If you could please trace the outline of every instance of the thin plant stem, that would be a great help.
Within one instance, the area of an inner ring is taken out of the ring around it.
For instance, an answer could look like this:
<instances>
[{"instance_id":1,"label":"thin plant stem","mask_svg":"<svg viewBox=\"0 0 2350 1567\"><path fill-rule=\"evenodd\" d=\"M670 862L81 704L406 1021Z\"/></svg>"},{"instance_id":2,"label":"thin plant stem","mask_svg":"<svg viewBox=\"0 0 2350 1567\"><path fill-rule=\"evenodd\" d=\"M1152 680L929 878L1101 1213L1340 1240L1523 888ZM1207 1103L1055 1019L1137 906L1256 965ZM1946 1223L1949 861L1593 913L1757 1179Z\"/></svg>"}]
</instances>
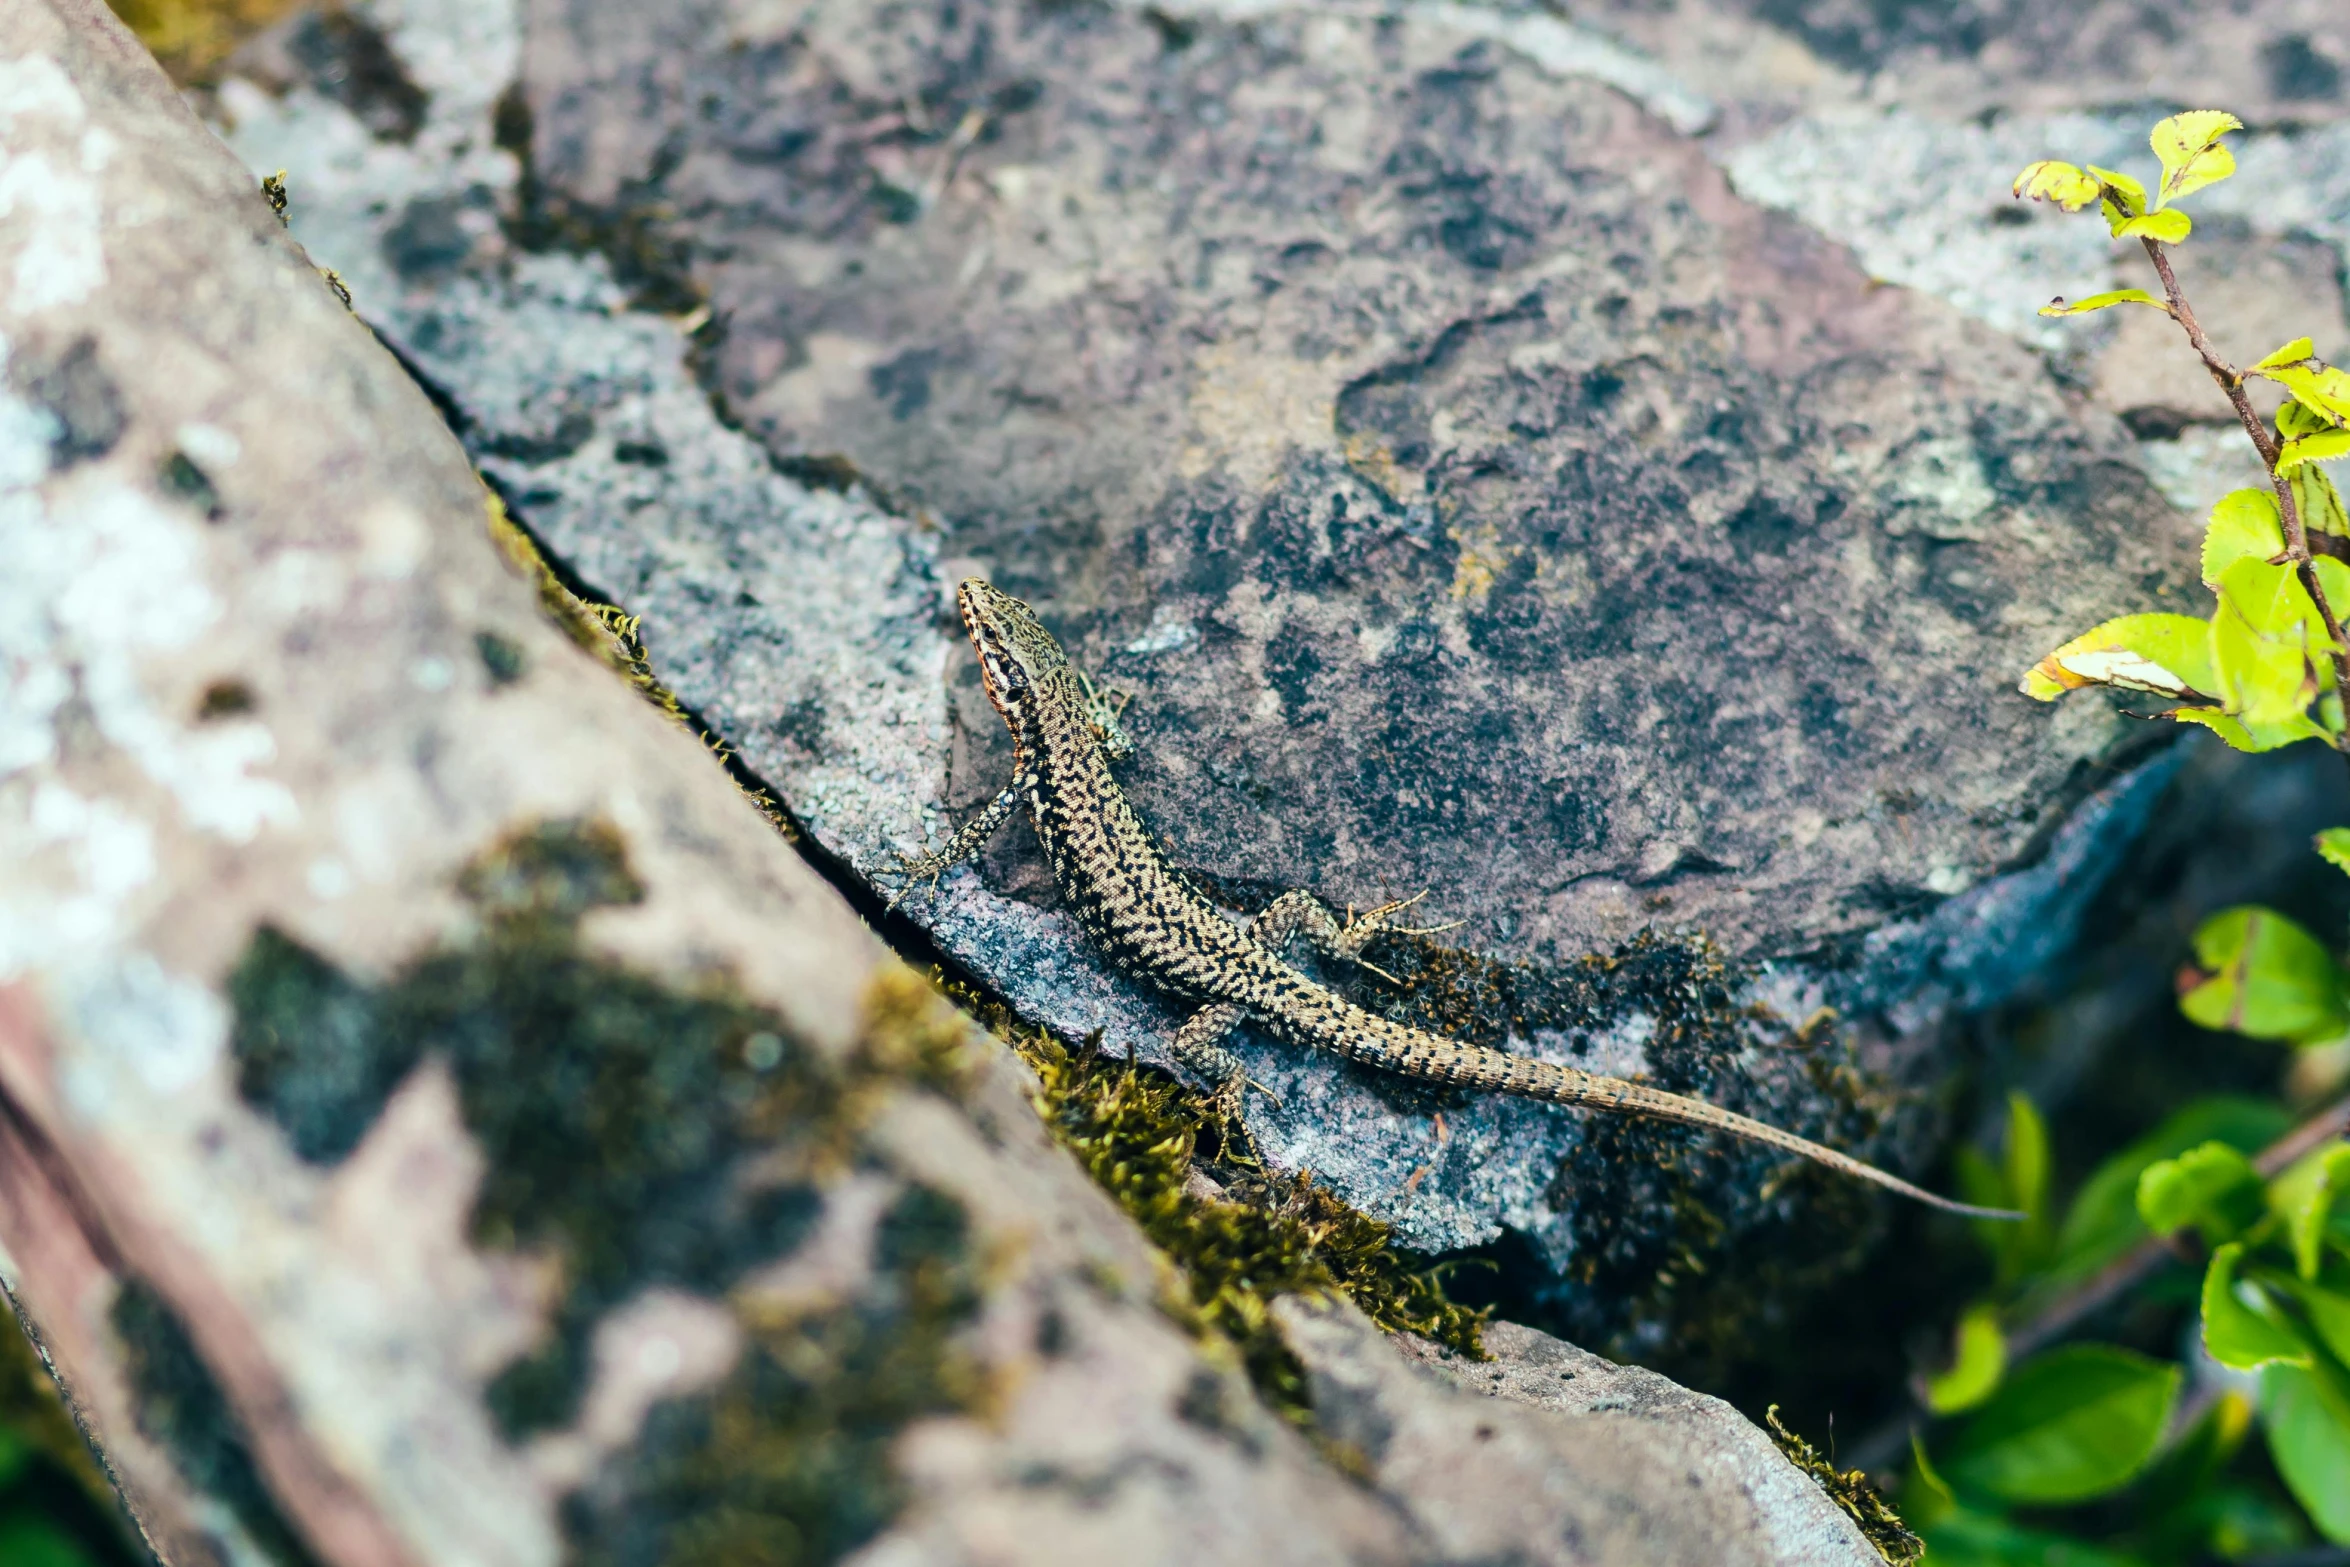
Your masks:
<instances>
[{"instance_id":1,"label":"thin plant stem","mask_svg":"<svg viewBox=\"0 0 2350 1567\"><path fill-rule=\"evenodd\" d=\"M2244 375L2219 354L2206 335L2180 287L2163 244L2148 236L2141 241L2164 287L2170 313L2184 331L2209 374L2226 395L2266 467L2279 506L2286 556L2318 611L2336 653L2329 660L2345 726L2350 724L2350 644L2345 643L2342 626L2315 573L2310 543L2288 479L2276 469L2280 446L2244 392Z\"/></svg>"}]
</instances>

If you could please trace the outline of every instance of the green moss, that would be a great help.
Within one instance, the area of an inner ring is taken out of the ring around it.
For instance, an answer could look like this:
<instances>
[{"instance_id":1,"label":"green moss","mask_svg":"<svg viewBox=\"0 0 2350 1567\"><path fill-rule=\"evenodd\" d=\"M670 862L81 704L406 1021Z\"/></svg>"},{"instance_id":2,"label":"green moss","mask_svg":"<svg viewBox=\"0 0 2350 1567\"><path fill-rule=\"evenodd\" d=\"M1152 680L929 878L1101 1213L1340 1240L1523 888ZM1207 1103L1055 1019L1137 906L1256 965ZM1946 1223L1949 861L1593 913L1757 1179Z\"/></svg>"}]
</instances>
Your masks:
<instances>
[{"instance_id":1,"label":"green moss","mask_svg":"<svg viewBox=\"0 0 2350 1567\"><path fill-rule=\"evenodd\" d=\"M658 1409L636 1451L575 1507L572 1530L580 1562L598 1567L786 1567L837 1560L879 1532L902 1506L901 1489L888 1463L888 1447L910 1420L976 1404L985 1390L978 1369L951 1337L978 1304L978 1288L964 1209L948 1194L915 1185L901 1193L876 1229L874 1276L854 1305L813 1316L765 1320L749 1311L750 1347L724 1384L713 1392Z\"/></svg>"},{"instance_id":2,"label":"green moss","mask_svg":"<svg viewBox=\"0 0 2350 1567\"><path fill-rule=\"evenodd\" d=\"M1806 1440L1788 1430L1778 1418L1776 1404L1766 1411L1765 1419L1774 1440L1791 1463L1815 1481L1837 1506L1852 1518L1872 1547L1893 1567L1913 1567L1925 1557L1924 1545L1859 1469L1839 1472Z\"/></svg>"},{"instance_id":3,"label":"green moss","mask_svg":"<svg viewBox=\"0 0 2350 1567\"><path fill-rule=\"evenodd\" d=\"M175 1314L163 1300L142 1283L134 1279L121 1288L111 1312L112 1325L123 1346L125 1371L136 1421L142 1433L169 1454L180 1473L200 1493L223 1505L232 1515L254 1553L284 1567L309 1567L316 1561L280 1512L263 1482L243 1426Z\"/></svg>"},{"instance_id":4,"label":"green moss","mask_svg":"<svg viewBox=\"0 0 2350 1567\"><path fill-rule=\"evenodd\" d=\"M1188 1324L1231 1344L1270 1405L1304 1424L1310 1410L1306 1379L1269 1317L1270 1303L1283 1294L1342 1292L1385 1329L1413 1331L1480 1359L1483 1314L1451 1302L1423 1260L1395 1245L1388 1227L1360 1214L1305 1178L1275 1181L1233 1149L1202 1162L1224 1189L1221 1201L1187 1184L1200 1146L1217 1138L1210 1100L1162 1073L1090 1051L1072 1050L1049 1035L1017 1025L1000 1006L942 980L942 984L991 1023L1028 1061L1042 1085L1040 1109L1056 1135L1179 1268L1183 1288L1171 1305Z\"/></svg>"},{"instance_id":5,"label":"green moss","mask_svg":"<svg viewBox=\"0 0 2350 1567\"><path fill-rule=\"evenodd\" d=\"M873 981L863 1041L843 1059L821 1053L718 975L681 986L640 974L580 946L582 916L642 898L617 833L597 822L550 822L513 834L457 878L480 918L471 940L427 953L378 984L362 984L277 931L259 932L231 980L234 1053L245 1098L277 1120L304 1157L327 1163L357 1145L400 1080L429 1055L447 1065L488 1168L471 1220L477 1244L558 1258L563 1282L546 1342L490 1384L490 1409L513 1438L569 1423L584 1389L593 1327L610 1308L656 1284L722 1297L753 1268L793 1251L822 1210L824 1189L855 1157L859 1132L878 1098L916 1084L955 1092L963 1069L961 1023L910 971L891 965ZM949 1195L910 1188L881 1225L873 1284L838 1312L774 1323L743 1307L751 1349L721 1389L663 1410L638 1446L574 1506L573 1541L581 1560L633 1564L829 1562L878 1529L898 1503L886 1453L895 1433L917 1414L963 1406L978 1384L949 1341L978 1298L961 1207Z\"/></svg>"},{"instance_id":6,"label":"green moss","mask_svg":"<svg viewBox=\"0 0 2350 1567\"><path fill-rule=\"evenodd\" d=\"M191 85L209 82L241 42L295 9L298 0L110 0L112 7L179 84Z\"/></svg>"}]
</instances>

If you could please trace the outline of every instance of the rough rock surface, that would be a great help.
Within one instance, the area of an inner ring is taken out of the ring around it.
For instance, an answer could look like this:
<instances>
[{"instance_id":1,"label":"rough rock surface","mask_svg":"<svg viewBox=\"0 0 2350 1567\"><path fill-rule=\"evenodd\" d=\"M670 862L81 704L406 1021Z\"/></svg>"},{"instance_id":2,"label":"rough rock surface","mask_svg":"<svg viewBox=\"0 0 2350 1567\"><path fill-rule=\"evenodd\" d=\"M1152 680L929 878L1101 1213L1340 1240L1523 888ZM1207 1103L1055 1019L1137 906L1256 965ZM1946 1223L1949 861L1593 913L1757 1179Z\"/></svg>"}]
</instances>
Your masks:
<instances>
[{"instance_id":1,"label":"rough rock surface","mask_svg":"<svg viewBox=\"0 0 2350 1567\"><path fill-rule=\"evenodd\" d=\"M330 1567L847 1558L894 1567L965 1562L1467 1562L1445 1518L1336 1471L1154 1305L1163 1262L1043 1132L1012 1057L936 1005L734 790L706 752L557 629L497 547L466 455L401 367L355 322L140 49L93 0L43 0L0 18L0 159L15 203L0 221L0 554L0 1199L0 1273L167 1567L309 1559ZM1641 1528L1693 1560L1752 1499L1754 1474L1737 1463L1698 1486L1640 1498ZM1754 1561L1854 1559L1797 1552L1834 1519L1825 1498L1782 1464ZM1607 1460L1618 1426L1543 1420L1524 1436L1562 1470ZM1351 1376L1414 1376L1376 1335L1345 1349ZM1533 1553L1555 1520L1538 1506L1479 1539ZM1433 1383L1413 1393L1416 1420L1448 1420Z\"/></svg>"},{"instance_id":2,"label":"rough rock surface","mask_svg":"<svg viewBox=\"0 0 2350 1567\"><path fill-rule=\"evenodd\" d=\"M1607 1563L1611 1567L1666 1567L1691 1561L1737 1567L1785 1559L1823 1565L1882 1561L1851 1519L1791 1466L1767 1437L1725 1405L1638 1368L1621 1367L1530 1328L1500 1323L1488 1338L1489 1362L1461 1362L1407 1339L1410 1364L1349 1304L1288 1297L1274 1307L1286 1335L1308 1369L1323 1430L1361 1453L1373 1478L1455 1557L1543 1564ZM1650 1523L1662 1510L1677 1517L1670 1532Z\"/></svg>"},{"instance_id":3,"label":"rough rock surface","mask_svg":"<svg viewBox=\"0 0 2350 1567\"><path fill-rule=\"evenodd\" d=\"M220 91L221 123L255 169L291 169L297 233L354 284L362 311L441 394L474 455L582 581L641 615L661 673L840 860L871 876L994 791L1005 756L942 604L952 577L977 568L1034 597L1084 660L1136 694L1134 791L1182 856L1251 898L1303 883L1341 903L1430 888L1429 911L1559 1005L1489 1037L1693 1089L1897 1160L1930 1129L1868 1083L1935 1084L1934 1019L2002 996L2055 953L2163 778L2145 767L2093 795L2133 731L2090 702L2035 710L2010 685L2049 639L2118 610L2184 602L2192 506L2224 484L2200 425L2150 443L2067 389L2105 344L2094 321L2052 363L2036 303L2107 275L2093 226L1988 219L2016 161L2134 120L1955 122L1931 94L1911 109L1770 23L1688 8L1677 31L1609 12L1603 32L1492 8L909 6L380 3L358 5L423 103L412 125L300 64L299 20ZM1592 1332L1621 1329L1673 1246L1664 1214L1702 1210L1746 1237L1836 1234L1798 1182L1758 1202L1771 1162L1513 1104L1446 1103L1330 1065L1251 1049L1259 1142L1434 1249L1521 1232ZM942 949L1038 1021L1161 1061L1172 1017L1091 960L1019 828L915 911ZM1677 1002L1634 973L1592 994L1581 960L1645 929L1706 932L1744 961L1728 998L1776 1021L1687 1046ZM2245 166L2311 212L2326 190L2287 179L2325 129L2251 140ZM1776 1047L1823 1003L1860 1022L1805 1057ZM1872 203L1838 182L1869 155L1890 163Z\"/></svg>"}]
</instances>

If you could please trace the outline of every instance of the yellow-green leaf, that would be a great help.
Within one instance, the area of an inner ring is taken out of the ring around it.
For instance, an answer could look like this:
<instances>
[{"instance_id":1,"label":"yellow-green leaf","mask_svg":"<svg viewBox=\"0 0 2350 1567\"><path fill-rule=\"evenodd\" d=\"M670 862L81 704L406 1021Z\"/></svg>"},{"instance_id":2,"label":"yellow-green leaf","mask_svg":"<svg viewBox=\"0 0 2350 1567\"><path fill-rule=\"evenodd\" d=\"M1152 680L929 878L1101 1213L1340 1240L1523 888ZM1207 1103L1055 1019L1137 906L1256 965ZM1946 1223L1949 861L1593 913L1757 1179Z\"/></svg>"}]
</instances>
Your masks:
<instances>
[{"instance_id":1,"label":"yellow-green leaf","mask_svg":"<svg viewBox=\"0 0 2350 1567\"><path fill-rule=\"evenodd\" d=\"M2006 1348L1996 1309L1988 1301L1969 1308L1956 1326L1953 1364L1949 1370L1927 1381L1927 1402L1933 1413L1946 1415L1972 1408L1984 1402L1997 1388L2006 1368Z\"/></svg>"},{"instance_id":2,"label":"yellow-green leaf","mask_svg":"<svg viewBox=\"0 0 2350 1567\"><path fill-rule=\"evenodd\" d=\"M2287 472L2312 462L2333 460L2350 454L2350 429L2329 429L2283 442L2275 466L2278 472Z\"/></svg>"},{"instance_id":3,"label":"yellow-green leaf","mask_svg":"<svg viewBox=\"0 0 2350 1567\"><path fill-rule=\"evenodd\" d=\"M2312 359L2296 364L2252 372L2286 387L2296 401L2331 425L2340 425L2350 421L2350 375Z\"/></svg>"},{"instance_id":4,"label":"yellow-green leaf","mask_svg":"<svg viewBox=\"0 0 2350 1567\"><path fill-rule=\"evenodd\" d=\"M2276 417L2276 427L2280 438L2287 440L2333 428L2333 423L2323 414L2295 400L2289 398L2280 408Z\"/></svg>"},{"instance_id":5,"label":"yellow-green leaf","mask_svg":"<svg viewBox=\"0 0 2350 1567\"><path fill-rule=\"evenodd\" d=\"M2324 470L2306 462L2290 471L2289 486L2305 529L2309 533L2350 534L2350 515L2346 515L2339 492ZM2345 601L2338 599L2332 584L2324 587L2329 602L2341 613Z\"/></svg>"},{"instance_id":6,"label":"yellow-green leaf","mask_svg":"<svg viewBox=\"0 0 2350 1567\"><path fill-rule=\"evenodd\" d=\"M2228 567L2218 583L2219 607L2211 623L2210 644L2224 709L2238 717L2257 746L2266 749L2323 734L2306 712L2331 677L2330 645L2310 598L2291 568L2245 557Z\"/></svg>"},{"instance_id":7,"label":"yellow-green leaf","mask_svg":"<svg viewBox=\"0 0 2350 1567\"><path fill-rule=\"evenodd\" d=\"M2105 212L2110 222L2117 223L2148 211L2146 191L2140 183L2126 174L2090 165L2086 172L2100 181L2103 193Z\"/></svg>"},{"instance_id":8,"label":"yellow-green leaf","mask_svg":"<svg viewBox=\"0 0 2350 1567\"><path fill-rule=\"evenodd\" d=\"M2259 370L2271 369L2300 363L2314 357L2314 344L2312 339L2305 336L2294 340L2265 356L2253 368Z\"/></svg>"},{"instance_id":9,"label":"yellow-green leaf","mask_svg":"<svg viewBox=\"0 0 2350 1567\"><path fill-rule=\"evenodd\" d=\"M2207 587L2216 588L2223 573L2240 559L2270 560L2282 554L2284 543L2280 513L2273 493L2267 489L2246 487L2228 493L2215 505L2209 517L2201 557L2202 580Z\"/></svg>"},{"instance_id":10,"label":"yellow-green leaf","mask_svg":"<svg viewBox=\"0 0 2350 1567\"><path fill-rule=\"evenodd\" d=\"M2218 144L2218 137L2243 127L2236 117L2221 110L2188 111L2159 122L2150 133L2150 144L2165 170L2159 187L2160 203L2166 204L2234 174L2235 162L2227 147Z\"/></svg>"},{"instance_id":11,"label":"yellow-green leaf","mask_svg":"<svg viewBox=\"0 0 2350 1567\"><path fill-rule=\"evenodd\" d=\"M2175 721L2199 725L2210 730L2233 749L2243 752L2256 752L2274 747L2257 742L2239 719L2215 708L2182 708L2168 711L2160 715Z\"/></svg>"},{"instance_id":12,"label":"yellow-green leaf","mask_svg":"<svg viewBox=\"0 0 2350 1567\"><path fill-rule=\"evenodd\" d=\"M2154 1162L2141 1173L2136 1194L2137 1207L2144 1224L2157 1235L2168 1235L2192 1224L2214 1243L2230 1239L2260 1217L2262 1184L2243 1153L2214 1139L2171 1159Z\"/></svg>"},{"instance_id":13,"label":"yellow-green leaf","mask_svg":"<svg viewBox=\"0 0 2350 1567\"><path fill-rule=\"evenodd\" d=\"M2332 827L2317 833L2314 842L2318 853L2329 863L2350 875L2350 827Z\"/></svg>"},{"instance_id":14,"label":"yellow-green leaf","mask_svg":"<svg viewBox=\"0 0 2350 1567\"><path fill-rule=\"evenodd\" d=\"M2176 209L2164 209L2128 218L2114 225L2111 232L2115 238L2150 238L2166 244L2182 243L2191 233L2192 223L2186 212Z\"/></svg>"},{"instance_id":15,"label":"yellow-green leaf","mask_svg":"<svg viewBox=\"0 0 2350 1567\"><path fill-rule=\"evenodd\" d=\"M2101 187L2098 180L2072 164L2051 160L2041 160L2028 165L2017 177L2012 186L2014 196L2052 201L2068 212L2077 211L2099 197Z\"/></svg>"},{"instance_id":16,"label":"yellow-green leaf","mask_svg":"<svg viewBox=\"0 0 2350 1567\"><path fill-rule=\"evenodd\" d=\"M2311 1369L2279 1362L2261 1372L2261 1413L2270 1451L2282 1478L2323 1536L2337 1544L2350 1544L2350 1394L2343 1393L2336 1378L2321 1376Z\"/></svg>"},{"instance_id":17,"label":"yellow-green leaf","mask_svg":"<svg viewBox=\"0 0 2350 1567\"><path fill-rule=\"evenodd\" d=\"M2297 571L2288 564L2244 557L2229 564L2214 587L2224 609L2234 608L2260 636L2278 639L2317 655L2332 650L2327 632Z\"/></svg>"},{"instance_id":18,"label":"yellow-green leaf","mask_svg":"<svg viewBox=\"0 0 2350 1567\"><path fill-rule=\"evenodd\" d=\"M2176 614L2155 613L2127 616L2108 621L2052 652L2024 676L2021 690L2039 700L2052 700L2066 691L2100 684L2176 697L2220 698L2219 680L2211 662L2209 627L2203 620Z\"/></svg>"},{"instance_id":19,"label":"yellow-green leaf","mask_svg":"<svg viewBox=\"0 0 2350 1567\"><path fill-rule=\"evenodd\" d=\"M2350 1143L2337 1142L2306 1157L2271 1184L2270 1201L2288 1221L2298 1276L2313 1283L2319 1276L2327 1230L2337 1206L2350 1196Z\"/></svg>"},{"instance_id":20,"label":"yellow-green leaf","mask_svg":"<svg viewBox=\"0 0 2350 1567\"><path fill-rule=\"evenodd\" d=\"M2206 1351L2223 1365L2242 1371L2277 1362L2306 1366L2311 1362L2310 1350L2260 1288L2237 1278L2245 1248L2238 1242L2220 1246L2211 1258L2202 1290L2203 1336Z\"/></svg>"},{"instance_id":21,"label":"yellow-green leaf","mask_svg":"<svg viewBox=\"0 0 2350 1567\"><path fill-rule=\"evenodd\" d=\"M2068 302L2060 295L2038 310L2038 315L2045 317L2060 317L2087 313L2126 303L2148 305L2170 315L2170 308L2166 301L2140 289L2125 289L2096 294L2075 302Z\"/></svg>"},{"instance_id":22,"label":"yellow-green leaf","mask_svg":"<svg viewBox=\"0 0 2350 1567\"><path fill-rule=\"evenodd\" d=\"M2350 1029L2350 1003L2345 1002L2342 973L2325 946L2296 923L2273 910L2256 906L2236 906L2209 918L2194 933L2194 954L2201 978L2179 998L2180 1011L2196 1024L2259 1038L2311 1043L2337 1038Z\"/></svg>"}]
</instances>

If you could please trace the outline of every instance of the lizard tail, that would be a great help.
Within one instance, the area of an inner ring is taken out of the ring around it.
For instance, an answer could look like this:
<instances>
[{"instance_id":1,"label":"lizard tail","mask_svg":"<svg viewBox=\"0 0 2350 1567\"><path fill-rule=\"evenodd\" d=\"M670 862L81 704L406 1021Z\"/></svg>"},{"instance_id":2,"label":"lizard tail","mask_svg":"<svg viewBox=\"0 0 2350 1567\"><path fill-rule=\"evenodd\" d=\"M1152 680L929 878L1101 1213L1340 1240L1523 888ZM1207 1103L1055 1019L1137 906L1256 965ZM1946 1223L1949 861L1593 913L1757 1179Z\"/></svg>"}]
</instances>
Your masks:
<instances>
[{"instance_id":1,"label":"lizard tail","mask_svg":"<svg viewBox=\"0 0 2350 1567\"><path fill-rule=\"evenodd\" d=\"M1940 1210L1977 1219L2022 1220L2027 1216L2019 1211L1970 1205L1936 1194L1846 1154L1755 1119L1698 1100L1616 1079L1591 1075L1545 1063L1535 1064L1550 1067L1557 1080L1534 1095L1557 1103L1603 1109L1723 1132L1802 1156L1839 1173L1867 1181Z\"/></svg>"},{"instance_id":2,"label":"lizard tail","mask_svg":"<svg viewBox=\"0 0 2350 1567\"><path fill-rule=\"evenodd\" d=\"M1344 1030L1344 1053L1367 1064L1420 1077L1577 1107L1641 1116L1732 1135L1799 1155L1829 1169L1882 1187L1942 1211L1982 1220L2023 1220L2022 1212L1966 1204L1938 1195L1848 1155L1769 1124L1698 1100L1615 1078L1591 1074L1557 1064L1444 1039L1350 1008L1357 1026Z\"/></svg>"}]
</instances>

